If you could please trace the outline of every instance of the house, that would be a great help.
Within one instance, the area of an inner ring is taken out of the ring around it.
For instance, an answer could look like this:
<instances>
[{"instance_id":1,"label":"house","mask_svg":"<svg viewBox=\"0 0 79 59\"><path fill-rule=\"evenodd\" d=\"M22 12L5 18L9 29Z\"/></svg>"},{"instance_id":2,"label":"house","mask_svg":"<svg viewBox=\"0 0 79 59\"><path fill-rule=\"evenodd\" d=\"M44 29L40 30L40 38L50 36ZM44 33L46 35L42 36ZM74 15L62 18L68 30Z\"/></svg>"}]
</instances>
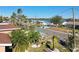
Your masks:
<instances>
[{"instance_id":1,"label":"house","mask_svg":"<svg viewBox=\"0 0 79 59\"><path fill-rule=\"evenodd\" d=\"M0 52L10 52L12 49L9 48L12 46L11 39L9 35L13 30L21 29L19 28L13 24L9 23L0 23Z\"/></svg>"},{"instance_id":2,"label":"house","mask_svg":"<svg viewBox=\"0 0 79 59\"><path fill-rule=\"evenodd\" d=\"M63 22L62 25L67 26L72 28L73 26L73 21L69 21L67 22ZM75 28L78 29L79 29L79 21L75 21Z\"/></svg>"},{"instance_id":3,"label":"house","mask_svg":"<svg viewBox=\"0 0 79 59\"><path fill-rule=\"evenodd\" d=\"M4 52L8 49L5 48L13 45L12 44L10 38L8 34L0 33L0 52Z\"/></svg>"}]
</instances>

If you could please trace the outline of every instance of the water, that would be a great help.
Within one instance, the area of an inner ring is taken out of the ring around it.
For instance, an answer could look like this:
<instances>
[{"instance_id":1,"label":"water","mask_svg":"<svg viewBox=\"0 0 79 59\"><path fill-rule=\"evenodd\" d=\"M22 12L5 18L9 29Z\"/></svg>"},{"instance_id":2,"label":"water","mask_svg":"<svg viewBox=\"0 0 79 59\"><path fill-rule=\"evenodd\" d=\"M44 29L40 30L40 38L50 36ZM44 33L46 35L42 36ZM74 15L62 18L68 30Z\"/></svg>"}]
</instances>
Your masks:
<instances>
[{"instance_id":1,"label":"water","mask_svg":"<svg viewBox=\"0 0 79 59\"><path fill-rule=\"evenodd\" d=\"M36 21L47 23L51 23L50 20L32 20L32 22L38 22Z\"/></svg>"}]
</instances>

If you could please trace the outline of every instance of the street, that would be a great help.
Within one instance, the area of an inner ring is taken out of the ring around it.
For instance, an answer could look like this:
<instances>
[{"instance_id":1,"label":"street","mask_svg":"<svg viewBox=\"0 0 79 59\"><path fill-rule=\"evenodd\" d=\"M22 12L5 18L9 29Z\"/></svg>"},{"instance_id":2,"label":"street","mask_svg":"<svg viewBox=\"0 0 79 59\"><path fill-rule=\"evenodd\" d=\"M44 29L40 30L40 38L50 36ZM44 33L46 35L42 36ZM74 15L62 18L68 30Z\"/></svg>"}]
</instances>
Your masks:
<instances>
[{"instance_id":1,"label":"street","mask_svg":"<svg viewBox=\"0 0 79 59\"><path fill-rule=\"evenodd\" d=\"M62 40L67 39L68 38L68 34L67 33L58 31L47 29L40 28L36 28L37 30L38 31L43 33L47 35L48 36L56 36Z\"/></svg>"}]
</instances>

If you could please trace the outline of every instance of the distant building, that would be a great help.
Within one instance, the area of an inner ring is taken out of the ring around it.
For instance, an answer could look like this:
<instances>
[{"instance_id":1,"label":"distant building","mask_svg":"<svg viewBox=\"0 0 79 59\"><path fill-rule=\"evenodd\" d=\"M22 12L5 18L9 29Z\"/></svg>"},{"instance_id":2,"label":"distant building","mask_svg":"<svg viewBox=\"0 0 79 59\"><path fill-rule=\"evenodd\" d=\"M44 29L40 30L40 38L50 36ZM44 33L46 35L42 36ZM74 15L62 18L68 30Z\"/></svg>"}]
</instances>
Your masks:
<instances>
[{"instance_id":1,"label":"distant building","mask_svg":"<svg viewBox=\"0 0 79 59\"><path fill-rule=\"evenodd\" d=\"M62 25L71 27L72 29L73 25L73 21L69 21L67 22L63 22ZM79 29L79 21L76 21L75 24L75 28L78 29Z\"/></svg>"}]
</instances>

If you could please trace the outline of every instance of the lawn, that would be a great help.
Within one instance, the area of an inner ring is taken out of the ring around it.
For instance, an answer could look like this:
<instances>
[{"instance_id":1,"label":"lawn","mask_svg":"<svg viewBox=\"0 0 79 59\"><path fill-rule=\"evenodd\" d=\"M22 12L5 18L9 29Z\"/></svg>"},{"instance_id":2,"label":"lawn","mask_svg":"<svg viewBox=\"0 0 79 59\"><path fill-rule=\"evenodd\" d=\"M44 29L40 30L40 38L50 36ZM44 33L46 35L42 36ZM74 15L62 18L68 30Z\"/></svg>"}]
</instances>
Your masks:
<instances>
[{"instance_id":1,"label":"lawn","mask_svg":"<svg viewBox=\"0 0 79 59\"><path fill-rule=\"evenodd\" d=\"M65 28L49 28L49 29L57 31L66 32L71 32L72 30Z\"/></svg>"}]
</instances>

